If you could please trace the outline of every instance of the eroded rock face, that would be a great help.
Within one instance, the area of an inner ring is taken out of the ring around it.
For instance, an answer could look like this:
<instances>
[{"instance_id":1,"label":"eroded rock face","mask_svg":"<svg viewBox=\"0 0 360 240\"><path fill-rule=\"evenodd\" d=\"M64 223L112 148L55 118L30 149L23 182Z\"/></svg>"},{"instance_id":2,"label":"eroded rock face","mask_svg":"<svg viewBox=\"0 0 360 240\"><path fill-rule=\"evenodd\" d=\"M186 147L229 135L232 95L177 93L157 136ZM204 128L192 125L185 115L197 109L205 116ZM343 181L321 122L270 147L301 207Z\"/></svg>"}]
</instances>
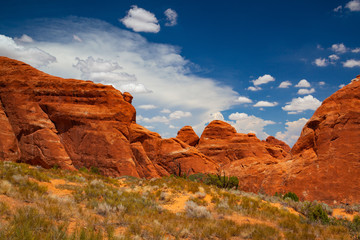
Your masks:
<instances>
[{"instance_id":1,"label":"eroded rock face","mask_svg":"<svg viewBox=\"0 0 360 240\"><path fill-rule=\"evenodd\" d=\"M130 128L131 142L140 142L147 155L152 162L158 166L157 169L161 166L159 173L161 175L165 172L177 175L179 174L190 174L202 172L215 172L218 166L215 161L202 154L195 148L187 144L176 138L163 139L156 133L152 132L137 124L131 124Z\"/></svg>"},{"instance_id":2,"label":"eroded rock face","mask_svg":"<svg viewBox=\"0 0 360 240\"><path fill-rule=\"evenodd\" d=\"M151 132L135 123L136 115L135 109L131 104L133 98L130 93L122 93L112 87L87 81L58 78L39 71L24 63L4 57L0 57L0 160L7 160L23 162L49 168L54 166L74 170L81 167L97 167L102 174L110 176L117 176L126 175L150 178L168 175L177 171L176 166L180 164L184 171L201 172L214 170L215 166L212 160L202 155L195 149L176 139L163 139L156 133Z\"/></svg>"},{"instance_id":3,"label":"eroded rock face","mask_svg":"<svg viewBox=\"0 0 360 240\"><path fill-rule=\"evenodd\" d=\"M191 126L185 126L179 130L177 134L176 138L191 146L195 146L197 145L199 141L199 137L198 136L195 132Z\"/></svg>"},{"instance_id":4,"label":"eroded rock face","mask_svg":"<svg viewBox=\"0 0 360 240\"><path fill-rule=\"evenodd\" d=\"M0 57L0 97L3 111L0 111L1 121L8 123L1 126L9 138L0 137L1 141L7 143L1 146L6 149L2 151L3 159L19 161L42 166L48 168L56 165L68 169L73 169L81 167L96 167L105 174L115 176L125 174L139 177L128 140L128 126L135 121L136 110L129 102L125 101L123 95L113 87L80 80L58 78L41 72L24 63L6 58Z\"/></svg>"},{"instance_id":5,"label":"eroded rock face","mask_svg":"<svg viewBox=\"0 0 360 240\"><path fill-rule=\"evenodd\" d=\"M285 152L289 153L291 149L286 143L280 140L279 140L272 136L268 136L270 137L267 137L265 141L263 140L265 142L273 146L276 146L282 148Z\"/></svg>"},{"instance_id":6,"label":"eroded rock face","mask_svg":"<svg viewBox=\"0 0 360 240\"><path fill-rule=\"evenodd\" d=\"M319 199L333 204L333 201L350 203L359 202L360 196L360 185L357 184L360 180L360 81L355 81L339 90L324 101L304 127L300 137L291 150L293 157L290 165L282 167L288 173L284 185L286 190L291 189L301 197L312 200Z\"/></svg>"},{"instance_id":7,"label":"eroded rock face","mask_svg":"<svg viewBox=\"0 0 360 240\"><path fill-rule=\"evenodd\" d=\"M247 134L237 133L234 127L227 123L219 120L214 120L204 130L203 134L202 134L197 148L200 152L216 161L218 163L224 165L247 158L251 158L258 159L260 163L265 159L282 159L286 157L287 153L280 147L269 144L261 141L252 133Z\"/></svg>"}]
</instances>

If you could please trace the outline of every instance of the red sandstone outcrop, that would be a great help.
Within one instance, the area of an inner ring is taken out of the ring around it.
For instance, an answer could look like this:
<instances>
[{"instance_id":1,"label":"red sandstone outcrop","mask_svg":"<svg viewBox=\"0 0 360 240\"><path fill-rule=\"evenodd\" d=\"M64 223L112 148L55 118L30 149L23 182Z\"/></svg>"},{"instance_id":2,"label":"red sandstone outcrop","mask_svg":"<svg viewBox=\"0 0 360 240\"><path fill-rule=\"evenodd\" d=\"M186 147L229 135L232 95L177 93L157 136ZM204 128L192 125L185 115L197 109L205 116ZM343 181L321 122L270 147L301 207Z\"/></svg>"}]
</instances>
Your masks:
<instances>
[{"instance_id":1,"label":"red sandstone outcrop","mask_svg":"<svg viewBox=\"0 0 360 240\"><path fill-rule=\"evenodd\" d=\"M175 173L178 164L185 170L194 172L213 171L216 167L212 160L199 153L196 149L176 139L163 139L157 134L135 124L136 114L135 108L131 105L132 97L129 93L122 93L112 87L87 81L58 78L39 71L24 63L4 57L0 57L0 160L6 160L24 162L49 168L55 166L74 170L81 167L96 167L104 174L110 176L130 175L137 177L158 177Z\"/></svg>"},{"instance_id":2,"label":"red sandstone outcrop","mask_svg":"<svg viewBox=\"0 0 360 240\"><path fill-rule=\"evenodd\" d=\"M185 126L179 130L177 134L176 138L191 146L195 146L197 145L199 141L199 137L198 136L195 132L191 126Z\"/></svg>"},{"instance_id":3,"label":"red sandstone outcrop","mask_svg":"<svg viewBox=\"0 0 360 240\"><path fill-rule=\"evenodd\" d=\"M291 149L286 143L280 140L279 140L272 136L268 136L270 137L267 137L265 141L263 139L262 141L267 143L273 146L276 146L282 148L285 152L289 153Z\"/></svg>"},{"instance_id":4,"label":"red sandstone outcrop","mask_svg":"<svg viewBox=\"0 0 360 240\"><path fill-rule=\"evenodd\" d=\"M245 134L241 133L237 133L234 127L227 123L219 120L213 120L205 129L201 136L197 149L205 155L213 159L218 163L225 165L235 161L247 158L255 158L259 160L259 162L267 161L266 159L273 161L286 158L287 152L280 147L260 141L254 133Z\"/></svg>"},{"instance_id":5,"label":"red sandstone outcrop","mask_svg":"<svg viewBox=\"0 0 360 240\"><path fill-rule=\"evenodd\" d=\"M333 201L350 203L359 202L360 196L360 161L360 81L354 81L339 90L324 101L304 127L300 137L291 150L293 157L289 164L283 166L282 169L287 172L283 185L285 190L291 190L303 198L312 200L318 199L332 203Z\"/></svg>"}]
</instances>

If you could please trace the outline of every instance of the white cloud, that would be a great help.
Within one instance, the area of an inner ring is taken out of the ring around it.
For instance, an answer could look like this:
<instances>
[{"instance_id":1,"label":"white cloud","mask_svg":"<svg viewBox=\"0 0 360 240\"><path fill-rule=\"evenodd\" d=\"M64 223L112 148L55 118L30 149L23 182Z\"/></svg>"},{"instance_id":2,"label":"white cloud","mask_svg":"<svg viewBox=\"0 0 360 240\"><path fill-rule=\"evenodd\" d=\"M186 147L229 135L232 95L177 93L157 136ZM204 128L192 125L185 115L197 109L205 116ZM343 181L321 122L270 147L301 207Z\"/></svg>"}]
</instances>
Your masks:
<instances>
[{"instance_id":1,"label":"white cloud","mask_svg":"<svg viewBox=\"0 0 360 240\"><path fill-rule=\"evenodd\" d=\"M308 119L304 118L303 118L298 119L298 120L290 122L288 121L285 123L286 127L285 126L286 131L282 132L277 132L275 136L277 138L286 142L289 146L293 146L299 137L302 130L305 124L307 123Z\"/></svg>"},{"instance_id":2,"label":"white cloud","mask_svg":"<svg viewBox=\"0 0 360 240\"><path fill-rule=\"evenodd\" d=\"M351 0L353 1L348 2L345 7L349 9L351 11L360 11L360 0Z\"/></svg>"},{"instance_id":3,"label":"white cloud","mask_svg":"<svg viewBox=\"0 0 360 240\"><path fill-rule=\"evenodd\" d=\"M258 91L262 89L263 88L259 87L255 86L257 87L251 86L247 88L247 90L254 91Z\"/></svg>"},{"instance_id":4,"label":"white cloud","mask_svg":"<svg viewBox=\"0 0 360 240\"><path fill-rule=\"evenodd\" d=\"M299 81L297 85L295 85L295 87L302 88L307 88L311 87L311 84L305 79L303 79Z\"/></svg>"},{"instance_id":5,"label":"white cloud","mask_svg":"<svg viewBox=\"0 0 360 240\"><path fill-rule=\"evenodd\" d=\"M333 44L331 48L334 52L341 54L347 52L347 49L343 43L339 43L341 44Z\"/></svg>"},{"instance_id":6,"label":"white cloud","mask_svg":"<svg viewBox=\"0 0 360 240\"><path fill-rule=\"evenodd\" d=\"M268 83L269 82L275 81L275 78L268 74L264 74L266 75L261 76L257 79L252 81L254 85L255 86L256 86Z\"/></svg>"},{"instance_id":7,"label":"white cloud","mask_svg":"<svg viewBox=\"0 0 360 240\"><path fill-rule=\"evenodd\" d=\"M186 117L190 117L192 116L191 112L186 112L178 110L178 111L173 112L169 115L170 119L178 119Z\"/></svg>"},{"instance_id":8,"label":"white cloud","mask_svg":"<svg viewBox=\"0 0 360 240\"><path fill-rule=\"evenodd\" d=\"M229 119L234 121L236 122L228 122L240 133L247 133L251 132L256 134L258 138L263 139L264 139L269 136L264 130L264 127L268 125L275 124L275 122L269 120L265 120L255 116L246 114L247 113L241 113L235 112L237 113L232 113L229 117Z\"/></svg>"},{"instance_id":9,"label":"white cloud","mask_svg":"<svg viewBox=\"0 0 360 240\"><path fill-rule=\"evenodd\" d=\"M360 48L356 48L351 51L354 53L360 53Z\"/></svg>"},{"instance_id":10,"label":"white cloud","mask_svg":"<svg viewBox=\"0 0 360 240\"><path fill-rule=\"evenodd\" d=\"M329 56L329 59L332 61L336 61L340 59L340 57L335 54L333 54Z\"/></svg>"},{"instance_id":11,"label":"white cloud","mask_svg":"<svg viewBox=\"0 0 360 240\"><path fill-rule=\"evenodd\" d=\"M319 82L320 87L321 86L324 86L326 83L323 81Z\"/></svg>"},{"instance_id":12,"label":"white cloud","mask_svg":"<svg viewBox=\"0 0 360 240\"><path fill-rule=\"evenodd\" d=\"M257 107L273 107L278 105L278 103L276 102L260 101L257 102L257 103L252 106Z\"/></svg>"},{"instance_id":13,"label":"white cloud","mask_svg":"<svg viewBox=\"0 0 360 240\"><path fill-rule=\"evenodd\" d=\"M128 11L127 16L119 20L128 28L131 28L133 31L138 32L145 32L158 33L160 30L160 26L157 19L154 14L142 8L139 8L135 5Z\"/></svg>"},{"instance_id":14,"label":"white cloud","mask_svg":"<svg viewBox=\"0 0 360 240\"><path fill-rule=\"evenodd\" d=\"M150 118L146 117L140 118L142 119L137 118L138 121L148 123L168 123L169 121L169 119L167 117L163 116L155 116Z\"/></svg>"},{"instance_id":15,"label":"white cloud","mask_svg":"<svg viewBox=\"0 0 360 240\"><path fill-rule=\"evenodd\" d=\"M346 84L342 84L337 87L342 88L345 86L345 85Z\"/></svg>"},{"instance_id":16,"label":"white cloud","mask_svg":"<svg viewBox=\"0 0 360 240\"><path fill-rule=\"evenodd\" d=\"M18 44L11 38L0 34L0 56L4 56L25 62L26 63L30 64L34 67L38 67L45 66L51 63L56 62L56 58L48 53L36 47L32 47L24 46ZM26 42L29 44L32 42Z\"/></svg>"},{"instance_id":17,"label":"white cloud","mask_svg":"<svg viewBox=\"0 0 360 240\"><path fill-rule=\"evenodd\" d=\"M343 7L341 6L343 5L340 5L332 10L335 12L341 12Z\"/></svg>"},{"instance_id":18,"label":"white cloud","mask_svg":"<svg viewBox=\"0 0 360 240\"><path fill-rule=\"evenodd\" d=\"M297 93L298 94L303 95L310 94L315 92L315 89L313 88L309 89L299 89Z\"/></svg>"},{"instance_id":19,"label":"white cloud","mask_svg":"<svg viewBox=\"0 0 360 240\"><path fill-rule=\"evenodd\" d=\"M350 59L343 63L343 67L351 68L356 67L360 67L360 60L358 60Z\"/></svg>"},{"instance_id":20,"label":"white cloud","mask_svg":"<svg viewBox=\"0 0 360 240\"><path fill-rule=\"evenodd\" d=\"M156 121L149 124L143 124L153 126L155 131L161 134L166 133L170 136L176 136L176 130L168 129L168 124L164 124L165 118L153 118L159 115L168 118L168 114L176 110L192 113L191 117L169 120L175 126L191 125L198 134L202 132L209 119L210 114L227 110L236 104L239 94L230 87L222 84L214 79L197 76L193 70L192 63L182 57L180 52L180 48L169 44L162 44L150 42L140 34L125 30L99 20L86 18L71 17L64 19L48 19L25 26L32 30L33 37L40 40L26 45L26 46L40 49L56 57L57 61L46 67L41 67L40 70L53 75L66 78L74 78L88 80L84 78L84 73L94 73L106 70L115 73L127 73L135 78L122 81L104 80L98 78L92 81L107 84L113 84L118 90L130 92L134 97L134 106L152 104L157 106L159 110L164 109L173 110L162 114L158 111L147 111L143 109L138 109L137 113L144 116L146 121ZM80 44L72 38L74 34L83 40ZM78 68L72 66L78 64L80 59L82 61ZM91 55L94 60L86 61ZM95 66L88 64L93 61ZM176 121L175 125L172 121Z\"/></svg>"},{"instance_id":21,"label":"white cloud","mask_svg":"<svg viewBox=\"0 0 360 240\"><path fill-rule=\"evenodd\" d=\"M137 108L147 110L155 109L158 108L154 105L150 104L144 104L146 105L141 105L137 106Z\"/></svg>"},{"instance_id":22,"label":"white cloud","mask_svg":"<svg viewBox=\"0 0 360 240\"><path fill-rule=\"evenodd\" d=\"M82 42L82 39L78 36L74 34L73 37L74 40L80 42Z\"/></svg>"},{"instance_id":23,"label":"white cloud","mask_svg":"<svg viewBox=\"0 0 360 240\"><path fill-rule=\"evenodd\" d=\"M161 110L161 113L170 113L172 112L168 109L165 109Z\"/></svg>"},{"instance_id":24,"label":"white cloud","mask_svg":"<svg viewBox=\"0 0 360 240\"><path fill-rule=\"evenodd\" d=\"M295 114L300 113L307 110L316 110L321 104L321 102L317 99L312 96L313 95L309 95L302 98L300 97L292 99L293 100L283 107L281 108L285 111L288 111L288 114Z\"/></svg>"},{"instance_id":25,"label":"white cloud","mask_svg":"<svg viewBox=\"0 0 360 240\"><path fill-rule=\"evenodd\" d=\"M129 92L134 94L135 93L152 93L152 91L146 88L143 84L139 83L129 83L127 84L122 84L116 88L122 91L123 92ZM111 83L106 83L109 84Z\"/></svg>"},{"instance_id":26,"label":"white cloud","mask_svg":"<svg viewBox=\"0 0 360 240\"><path fill-rule=\"evenodd\" d=\"M244 96L240 96L234 101L237 103L243 104L244 103L252 103L252 100Z\"/></svg>"},{"instance_id":27,"label":"white cloud","mask_svg":"<svg viewBox=\"0 0 360 240\"><path fill-rule=\"evenodd\" d=\"M323 58L317 58L314 62L315 65L319 67L324 67L328 65L328 63L327 59Z\"/></svg>"},{"instance_id":28,"label":"white cloud","mask_svg":"<svg viewBox=\"0 0 360 240\"><path fill-rule=\"evenodd\" d=\"M178 14L173 10L169 8L170 9L167 9L164 13L166 17L168 22L165 23L166 26L175 26L177 24L177 20Z\"/></svg>"},{"instance_id":29,"label":"white cloud","mask_svg":"<svg viewBox=\"0 0 360 240\"><path fill-rule=\"evenodd\" d=\"M224 117L221 112L217 112L210 114L209 122L210 121L215 120L219 120L224 121Z\"/></svg>"},{"instance_id":30,"label":"white cloud","mask_svg":"<svg viewBox=\"0 0 360 240\"><path fill-rule=\"evenodd\" d=\"M19 41L25 43L31 43L35 41L29 36L25 34L24 34L19 38L15 38L15 41Z\"/></svg>"},{"instance_id":31,"label":"white cloud","mask_svg":"<svg viewBox=\"0 0 360 240\"><path fill-rule=\"evenodd\" d=\"M152 126L144 126L145 128L150 130L155 128Z\"/></svg>"},{"instance_id":32,"label":"white cloud","mask_svg":"<svg viewBox=\"0 0 360 240\"><path fill-rule=\"evenodd\" d=\"M280 88L290 88L288 87L292 85L293 84L289 81L285 81L281 82L281 84L277 87Z\"/></svg>"}]
</instances>

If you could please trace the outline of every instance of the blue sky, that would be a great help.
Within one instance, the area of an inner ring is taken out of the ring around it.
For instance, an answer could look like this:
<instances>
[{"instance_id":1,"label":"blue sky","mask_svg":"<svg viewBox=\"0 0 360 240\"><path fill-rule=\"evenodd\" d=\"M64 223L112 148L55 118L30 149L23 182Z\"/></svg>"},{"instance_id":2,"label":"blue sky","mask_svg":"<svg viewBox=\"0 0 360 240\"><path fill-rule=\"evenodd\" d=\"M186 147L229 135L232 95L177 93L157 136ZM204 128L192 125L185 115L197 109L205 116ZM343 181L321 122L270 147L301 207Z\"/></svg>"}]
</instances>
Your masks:
<instances>
[{"instance_id":1,"label":"blue sky","mask_svg":"<svg viewBox=\"0 0 360 240\"><path fill-rule=\"evenodd\" d=\"M66 78L89 79L93 81L112 85L122 91L130 91L133 95L139 123L160 134L164 137L174 137L183 125L192 125L199 135L207 123L214 119L220 119L229 122L241 133L255 132L261 140L272 134L292 145L298 137L303 126L323 100L360 73L360 0L330 1L180 1L176 0L150 1L56 1L4 1L0 10L0 55L22 60L45 72Z\"/></svg>"}]
</instances>

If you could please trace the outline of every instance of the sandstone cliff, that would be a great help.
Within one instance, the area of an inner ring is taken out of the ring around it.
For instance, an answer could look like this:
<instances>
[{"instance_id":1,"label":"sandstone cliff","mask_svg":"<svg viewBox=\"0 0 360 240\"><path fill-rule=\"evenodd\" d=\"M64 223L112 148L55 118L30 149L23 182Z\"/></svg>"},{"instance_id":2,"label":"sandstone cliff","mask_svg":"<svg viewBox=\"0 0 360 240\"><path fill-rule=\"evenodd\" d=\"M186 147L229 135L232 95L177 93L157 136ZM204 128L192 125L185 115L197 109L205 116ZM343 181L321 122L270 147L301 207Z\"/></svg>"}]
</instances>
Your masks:
<instances>
[{"instance_id":1,"label":"sandstone cliff","mask_svg":"<svg viewBox=\"0 0 360 240\"><path fill-rule=\"evenodd\" d=\"M56 166L66 169L74 170L81 167L97 167L102 174L113 176L127 175L139 177L157 177L174 173L181 167L183 171L193 172L206 171L213 171L217 168L212 160L201 154L195 149L176 139L162 139L159 135L139 126L135 123L136 115L136 109L131 105L132 97L128 92L123 94L112 87L87 81L58 78L39 71L24 63L4 57L0 57L0 160L6 160L23 162L48 168ZM173 165L176 158L176 166Z\"/></svg>"}]
</instances>

